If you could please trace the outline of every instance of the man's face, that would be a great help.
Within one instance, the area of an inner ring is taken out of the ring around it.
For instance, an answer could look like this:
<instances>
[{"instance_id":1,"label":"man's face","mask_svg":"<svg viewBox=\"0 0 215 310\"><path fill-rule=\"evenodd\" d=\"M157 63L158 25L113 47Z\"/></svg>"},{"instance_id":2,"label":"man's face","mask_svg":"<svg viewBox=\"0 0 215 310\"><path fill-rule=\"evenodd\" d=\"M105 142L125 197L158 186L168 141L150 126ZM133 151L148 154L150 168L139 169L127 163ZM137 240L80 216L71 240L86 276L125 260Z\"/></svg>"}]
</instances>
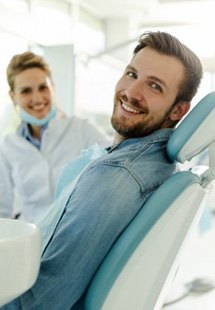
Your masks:
<instances>
[{"instance_id":1,"label":"man's face","mask_svg":"<svg viewBox=\"0 0 215 310\"><path fill-rule=\"evenodd\" d=\"M180 104L172 107L178 93L179 88L184 76L184 68L181 62L174 57L161 54L147 47L138 52L133 58L130 63L126 68L123 75L116 85L114 103L114 109L111 121L113 127L123 139L133 137L139 137L144 136L159 128L172 127L173 122L179 120L187 112L186 108L180 107Z\"/></svg>"}]
</instances>

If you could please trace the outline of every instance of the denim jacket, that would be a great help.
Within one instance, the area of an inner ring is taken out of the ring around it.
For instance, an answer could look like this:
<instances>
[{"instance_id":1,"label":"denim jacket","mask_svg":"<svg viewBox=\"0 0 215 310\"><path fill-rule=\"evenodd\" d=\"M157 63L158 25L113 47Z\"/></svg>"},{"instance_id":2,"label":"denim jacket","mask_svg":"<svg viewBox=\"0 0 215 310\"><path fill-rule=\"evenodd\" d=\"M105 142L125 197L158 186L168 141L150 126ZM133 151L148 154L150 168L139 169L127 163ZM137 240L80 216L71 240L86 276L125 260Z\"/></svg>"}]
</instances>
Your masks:
<instances>
[{"instance_id":1,"label":"denim jacket","mask_svg":"<svg viewBox=\"0 0 215 310\"><path fill-rule=\"evenodd\" d=\"M31 289L18 298L0 309L9 310L21 309L26 310L45 310L50 309L55 310L84 309L82 302L82 297L93 275L117 238L142 207L149 197L157 187L176 171L176 166L167 159L166 152L166 144L172 132L172 129L161 129L145 137L128 139L116 146L107 149L108 153L92 162L84 171L66 201L63 212L42 256L40 271L36 282Z\"/></svg>"}]
</instances>

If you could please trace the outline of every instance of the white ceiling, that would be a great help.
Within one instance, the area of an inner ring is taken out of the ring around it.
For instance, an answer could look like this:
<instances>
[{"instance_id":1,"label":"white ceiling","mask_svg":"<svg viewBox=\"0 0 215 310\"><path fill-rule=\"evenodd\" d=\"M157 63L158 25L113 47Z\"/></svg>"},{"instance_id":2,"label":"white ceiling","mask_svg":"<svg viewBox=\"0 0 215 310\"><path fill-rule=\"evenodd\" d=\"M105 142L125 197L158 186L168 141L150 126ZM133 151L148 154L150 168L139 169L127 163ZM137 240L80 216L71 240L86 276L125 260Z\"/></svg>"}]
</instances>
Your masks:
<instances>
[{"instance_id":1,"label":"white ceiling","mask_svg":"<svg viewBox=\"0 0 215 310\"><path fill-rule=\"evenodd\" d=\"M157 4L157 0L79 0L79 5L81 6L92 13L101 18L110 18L125 17L130 16L133 14L140 13L144 15L149 13L150 8Z\"/></svg>"},{"instance_id":2,"label":"white ceiling","mask_svg":"<svg viewBox=\"0 0 215 310\"><path fill-rule=\"evenodd\" d=\"M187 32L188 28L182 27L183 42L189 46L189 42L195 45L192 49L200 52L205 51L212 51L210 56L203 56L202 58L205 68L215 68L215 40L210 39L214 38L215 20L215 0L65 0L65 1L78 4L79 7L104 20L126 18L137 21L139 30L142 31L143 28L147 29L154 28L176 26L196 26L194 27L189 27L189 35ZM118 37L122 37L121 33ZM116 29L116 34L118 30Z\"/></svg>"},{"instance_id":3,"label":"white ceiling","mask_svg":"<svg viewBox=\"0 0 215 310\"><path fill-rule=\"evenodd\" d=\"M50 7L57 3L60 5L67 3L71 3L73 7L84 10L103 20L117 19L124 18L137 22L137 29L153 27L184 25L194 24L209 25L206 35L214 37L213 31L215 21L214 17L215 7L215 0L47 0L43 2L43 0L12 0L0 0L0 31L4 31L44 45L59 44L65 44L73 41L73 34L71 30L73 26L72 22L68 19L61 23L53 24L46 14L45 16L40 15L36 18L22 11L17 6L17 10L12 7L12 4L31 3L48 3ZM115 30L117 35L118 29ZM120 38L123 35L119 34Z\"/></svg>"},{"instance_id":4,"label":"white ceiling","mask_svg":"<svg viewBox=\"0 0 215 310\"><path fill-rule=\"evenodd\" d=\"M85 9L98 17L105 19L110 18L122 18L126 17L133 18L139 18L140 22L145 25L168 25L173 24L175 25L185 23L195 23L213 20L213 15L215 7L215 0L78 0L65 0L73 3L75 2Z\"/></svg>"}]
</instances>

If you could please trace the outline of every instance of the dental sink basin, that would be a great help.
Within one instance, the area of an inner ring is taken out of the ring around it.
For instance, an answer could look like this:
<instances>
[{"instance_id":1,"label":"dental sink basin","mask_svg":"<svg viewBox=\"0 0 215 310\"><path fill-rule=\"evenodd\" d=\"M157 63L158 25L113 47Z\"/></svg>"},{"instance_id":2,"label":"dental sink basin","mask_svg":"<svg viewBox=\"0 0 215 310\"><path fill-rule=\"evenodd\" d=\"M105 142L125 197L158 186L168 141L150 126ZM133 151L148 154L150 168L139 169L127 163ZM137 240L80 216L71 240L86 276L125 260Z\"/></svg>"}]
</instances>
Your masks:
<instances>
[{"instance_id":1,"label":"dental sink basin","mask_svg":"<svg viewBox=\"0 0 215 310\"><path fill-rule=\"evenodd\" d=\"M40 264L41 244L41 236L39 230L36 225L21 220L5 219L0 218L0 307L22 294L32 286L36 280L38 273Z\"/></svg>"}]
</instances>

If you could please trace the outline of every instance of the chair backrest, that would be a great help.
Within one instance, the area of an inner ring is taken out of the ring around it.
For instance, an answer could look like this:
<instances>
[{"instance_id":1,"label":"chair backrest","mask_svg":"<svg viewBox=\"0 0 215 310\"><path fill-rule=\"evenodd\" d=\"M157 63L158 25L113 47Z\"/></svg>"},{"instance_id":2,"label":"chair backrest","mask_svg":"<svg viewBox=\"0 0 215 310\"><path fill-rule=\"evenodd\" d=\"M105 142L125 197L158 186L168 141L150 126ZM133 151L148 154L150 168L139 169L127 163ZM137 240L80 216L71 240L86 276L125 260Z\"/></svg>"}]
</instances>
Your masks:
<instances>
[{"instance_id":1,"label":"chair backrest","mask_svg":"<svg viewBox=\"0 0 215 310\"><path fill-rule=\"evenodd\" d=\"M85 310L128 310L133 309L137 310L144 309L151 310L160 309L176 269L179 255L192 227L198 219L206 201L206 191L202 183L202 178L190 171L183 171L175 174L160 186L117 240L97 271L87 291L85 302ZM213 123L215 111L215 92L212 92L201 100L176 129L168 143L167 150L169 158L173 161L183 162L190 159L215 141L215 127Z\"/></svg>"}]
</instances>

